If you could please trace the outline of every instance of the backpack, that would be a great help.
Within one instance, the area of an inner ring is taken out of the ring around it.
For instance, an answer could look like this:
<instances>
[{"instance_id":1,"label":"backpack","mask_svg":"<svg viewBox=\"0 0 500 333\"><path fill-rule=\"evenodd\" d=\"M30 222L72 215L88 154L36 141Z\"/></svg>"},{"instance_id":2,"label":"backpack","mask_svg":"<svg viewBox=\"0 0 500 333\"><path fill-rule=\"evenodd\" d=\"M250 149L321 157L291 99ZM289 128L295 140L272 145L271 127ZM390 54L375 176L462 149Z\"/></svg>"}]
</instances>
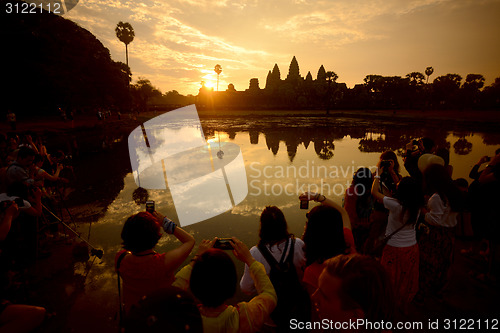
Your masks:
<instances>
[{"instance_id":1,"label":"backpack","mask_svg":"<svg viewBox=\"0 0 500 333\"><path fill-rule=\"evenodd\" d=\"M271 315L271 318L278 327L278 331L286 331L290 326L290 320L294 319L305 322L310 321L311 307L309 295L300 282L293 262L295 239L292 237L287 239L283 253L279 264L269 251L263 244L259 244L258 248L271 267L269 277L276 291L278 301L275 309ZM289 256L285 259L289 246L290 247Z\"/></svg>"}]
</instances>

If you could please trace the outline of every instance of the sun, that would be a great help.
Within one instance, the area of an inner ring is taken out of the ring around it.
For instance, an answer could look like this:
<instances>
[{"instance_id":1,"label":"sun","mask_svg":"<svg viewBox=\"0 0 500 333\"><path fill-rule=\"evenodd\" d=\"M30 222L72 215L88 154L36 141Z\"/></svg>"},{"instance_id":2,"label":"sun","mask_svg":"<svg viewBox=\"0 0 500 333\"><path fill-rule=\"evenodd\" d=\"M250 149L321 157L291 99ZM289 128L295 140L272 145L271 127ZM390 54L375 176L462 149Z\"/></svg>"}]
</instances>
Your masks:
<instances>
[{"instance_id":1,"label":"sun","mask_svg":"<svg viewBox=\"0 0 500 333\"><path fill-rule=\"evenodd\" d=\"M214 88L214 83L209 81L205 81L205 87L210 88L208 89Z\"/></svg>"}]
</instances>

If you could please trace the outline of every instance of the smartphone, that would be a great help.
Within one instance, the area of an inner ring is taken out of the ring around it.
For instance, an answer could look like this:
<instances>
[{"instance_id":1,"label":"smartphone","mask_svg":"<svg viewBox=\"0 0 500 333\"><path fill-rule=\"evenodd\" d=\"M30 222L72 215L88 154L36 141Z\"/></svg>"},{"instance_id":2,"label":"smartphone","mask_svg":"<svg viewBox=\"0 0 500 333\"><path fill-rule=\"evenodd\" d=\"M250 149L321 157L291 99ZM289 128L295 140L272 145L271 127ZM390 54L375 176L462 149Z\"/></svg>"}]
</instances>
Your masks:
<instances>
[{"instance_id":1,"label":"smartphone","mask_svg":"<svg viewBox=\"0 0 500 333\"><path fill-rule=\"evenodd\" d=\"M232 238L218 238L214 244L214 246L212 247L217 248L223 250L233 250L233 247L231 243Z\"/></svg>"},{"instance_id":2,"label":"smartphone","mask_svg":"<svg viewBox=\"0 0 500 333\"><path fill-rule=\"evenodd\" d=\"M300 209L309 209L309 200L301 200L300 203Z\"/></svg>"},{"instance_id":3,"label":"smartphone","mask_svg":"<svg viewBox=\"0 0 500 333\"><path fill-rule=\"evenodd\" d=\"M150 201L146 201L146 211L150 213L153 213L155 210L155 202L151 200Z\"/></svg>"}]
</instances>

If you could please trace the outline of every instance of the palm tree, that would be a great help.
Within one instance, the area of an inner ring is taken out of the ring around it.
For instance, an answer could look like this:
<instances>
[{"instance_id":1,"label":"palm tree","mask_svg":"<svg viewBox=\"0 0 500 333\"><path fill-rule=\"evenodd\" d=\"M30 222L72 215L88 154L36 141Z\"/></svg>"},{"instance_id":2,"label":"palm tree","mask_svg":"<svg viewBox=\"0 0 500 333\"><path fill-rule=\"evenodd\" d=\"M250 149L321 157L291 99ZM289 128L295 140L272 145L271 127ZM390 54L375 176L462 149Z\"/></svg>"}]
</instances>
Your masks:
<instances>
[{"instance_id":1,"label":"palm tree","mask_svg":"<svg viewBox=\"0 0 500 333\"><path fill-rule=\"evenodd\" d=\"M128 22L123 23L125 22L120 21L117 25L115 29L116 35L119 40L125 44L126 48L126 64L128 67L128 44L132 42L135 36L135 34L133 28Z\"/></svg>"},{"instance_id":2,"label":"palm tree","mask_svg":"<svg viewBox=\"0 0 500 333\"><path fill-rule=\"evenodd\" d=\"M221 65L217 64L214 69L214 70L217 74L217 90L218 92L219 76L222 71L222 69Z\"/></svg>"},{"instance_id":3,"label":"palm tree","mask_svg":"<svg viewBox=\"0 0 500 333\"><path fill-rule=\"evenodd\" d=\"M425 71L426 76L427 74L427 79L426 84L428 84L429 76L433 74L434 70L433 67L427 67Z\"/></svg>"}]
</instances>

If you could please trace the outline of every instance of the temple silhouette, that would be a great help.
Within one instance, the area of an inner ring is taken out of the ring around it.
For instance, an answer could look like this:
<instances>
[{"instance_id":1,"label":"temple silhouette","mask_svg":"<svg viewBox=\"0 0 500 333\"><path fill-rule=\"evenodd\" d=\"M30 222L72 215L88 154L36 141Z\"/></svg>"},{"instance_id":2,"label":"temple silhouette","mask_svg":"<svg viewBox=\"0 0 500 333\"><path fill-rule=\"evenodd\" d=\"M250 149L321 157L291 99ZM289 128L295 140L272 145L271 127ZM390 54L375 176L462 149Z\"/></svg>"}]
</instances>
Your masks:
<instances>
[{"instance_id":1,"label":"temple silhouette","mask_svg":"<svg viewBox=\"0 0 500 333\"><path fill-rule=\"evenodd\" d=\"M233 84L229 84L226 91L214 91L203 84L199 91L196 104L199 108L236 109L288 109L292 108L323 109L329 110L340 106L344 96L348 91L346 83L336 83L337 75L333 72L327 72L323 65L319 66L315 80L309 70L305 78L301 76L298 62L295 56L291 60L286 78L282 79L280 70L277 64L268 73L265 88L261 88L258 78L251 78L249 82L249 88L244 91L236 91Z\"/></svg>"}]
</instances>

